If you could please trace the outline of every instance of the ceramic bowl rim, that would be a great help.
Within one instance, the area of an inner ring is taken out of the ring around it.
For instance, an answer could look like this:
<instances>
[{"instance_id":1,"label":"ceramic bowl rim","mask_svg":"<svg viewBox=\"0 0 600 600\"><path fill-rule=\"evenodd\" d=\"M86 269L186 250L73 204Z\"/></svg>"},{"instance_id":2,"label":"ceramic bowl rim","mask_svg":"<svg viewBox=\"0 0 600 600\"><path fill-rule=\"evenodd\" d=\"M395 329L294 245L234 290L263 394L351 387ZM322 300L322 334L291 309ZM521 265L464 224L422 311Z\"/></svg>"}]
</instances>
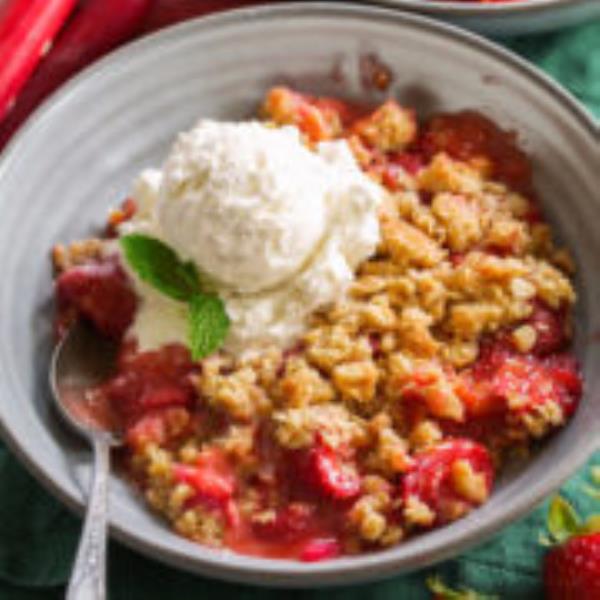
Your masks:
<instances>
[{"instance_id":1,"label":"ceramic bowl rim","mask_svg":"<svg viewBox=\"0 0 600 600\"><path fill-rule=\"evenodd\" d=\"M547 10L569 7L580 6L589 0L517 0L493 3L468 2L453 0L373 0L378 4L392 8L415 11L432 16L453 16L457 17L476 16L482 17L525 16L533 17L537 13L541 13Z\"/></svg>"}]
</instances>

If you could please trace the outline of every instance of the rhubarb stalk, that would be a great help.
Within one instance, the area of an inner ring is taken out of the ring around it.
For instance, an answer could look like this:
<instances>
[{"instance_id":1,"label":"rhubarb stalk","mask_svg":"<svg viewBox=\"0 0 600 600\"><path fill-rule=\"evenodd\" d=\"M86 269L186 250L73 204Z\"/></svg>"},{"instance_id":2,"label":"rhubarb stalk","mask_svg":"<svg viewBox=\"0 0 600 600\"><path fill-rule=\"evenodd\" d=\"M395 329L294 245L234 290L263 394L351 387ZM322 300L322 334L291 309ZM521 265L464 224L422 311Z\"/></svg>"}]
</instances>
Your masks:
<instances>
[{"instance_id":1,"label":"rhubarb stalk","mask_svg":"<svg viewBox=\"0 0 600 600\"><path fill-rule=\"evenodd\" d=\"M75 6L75 0L10 0L1 8L0 17L0 119L6 115L14 103L17 95L32 73L42 57L49 49L55 36Z\"/></svg>"},{"instance_id":2,"label":"rhubarb stalk","mask_svg":"<svg viewBox=\"0 0 600 600\"><path fill-rule=\"evenodd\" d=\"M42 100L73 74L97 58L133 36L138 30L146 13L152 4L152 0L87 0L76 13L66 29L58 38L53 47L22 91L14 107L0 125L0 149L4 146L12 134ZM59 0L22 0L37 5L47 3L55 3Z\"/></svg>"}]
</instances>

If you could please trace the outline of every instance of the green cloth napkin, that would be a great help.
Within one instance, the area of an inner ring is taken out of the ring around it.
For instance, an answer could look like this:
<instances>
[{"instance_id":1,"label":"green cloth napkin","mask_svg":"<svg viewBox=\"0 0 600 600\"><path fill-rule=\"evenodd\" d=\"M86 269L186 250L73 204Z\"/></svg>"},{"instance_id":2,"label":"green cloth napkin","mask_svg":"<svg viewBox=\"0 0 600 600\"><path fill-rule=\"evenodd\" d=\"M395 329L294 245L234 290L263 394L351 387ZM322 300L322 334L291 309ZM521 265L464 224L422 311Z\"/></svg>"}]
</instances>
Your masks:
<instances>
[{"instance_id":1,"label":"green cloth napkin","mask_svg":"<svg viewBox=\"0 0 600 600\"><path fill-rule=\"evenodd\" d=\"M424 582L428 574L440 574L448 583L464 585L514 600L543 598L540 566L544 550L537 540L544 528L546 509L546 503L522 521L508 528L490 542L457 558L423 571L378 583L325 590L271 590L222 583L181 572L144 558L114 542L110 542L110 600L139 600L235 598L241 600L268 600L283 597L293 600L418 600L430 598ZM0 444L0 600L57 600L63 597L80 529L80 522L45 492L17 462L6 448ZM582 26L555 33L511 40L506 45L535 63L572 91L596 116L600 117L600 19ZM600 511L600 503L581 491L588 473L585 468L564 487L564 492L584 514ZM600 452L591 458L590 464L600 465Z\"/></svg>"}]
</instances>

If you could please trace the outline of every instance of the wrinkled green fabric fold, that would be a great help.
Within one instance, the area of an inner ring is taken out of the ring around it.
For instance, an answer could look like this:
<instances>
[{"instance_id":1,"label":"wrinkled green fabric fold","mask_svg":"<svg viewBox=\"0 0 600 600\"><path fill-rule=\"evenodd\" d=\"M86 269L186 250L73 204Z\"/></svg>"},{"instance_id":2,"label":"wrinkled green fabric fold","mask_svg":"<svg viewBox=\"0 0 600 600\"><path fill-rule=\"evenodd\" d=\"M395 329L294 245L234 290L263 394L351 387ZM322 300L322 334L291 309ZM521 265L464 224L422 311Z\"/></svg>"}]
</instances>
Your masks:
<instances>
[{"instance_id":1,"label":"wrinkled green fabric fold","mask_svg":"<svg viewBox=\"0 0 600 600\"><path fill-rule=\"evenodd\" d=\"M503 42L506 46L535 64L563 85L589 109L596 117L600 117L600 19L596 19L584 25L553 33L513 39Z\"/></svg>"},{"instance_id":2,"label":"wrinkled green fabric fold","mask_svg":"<svg viewBox=\"0 0 600 600\"><path fill-rule=\"evenodd\" d=\"M464 585L514 600L543 598L540 567L544 549L539 543L539 535L544 529L546 505L542 505L526 518L508 528L488 543L468 553L430 569L379 583L320 591L312 590L281 591L227 584L183 573L142 557L114 542L110 543L110 600L163 600L169 598L185 600L202 599L270 600L284 597L290 600L417 600L430 598L425 586L426 575L437 573L450 583ZM0 600L57 600L63 597L62 585L67 580L79 532L79 522L31 478L4 447L0 444ZM600 117L600 20L567 30L502 42L508 47L535 63L570 90L595 116ZM582 470L564 487L564 492L585 515L600 511L600 503L583 493L582 486L588 474L587 468ZM591 459L590 464L600 465L600 452Z\"/></svg>"}]
</instances>

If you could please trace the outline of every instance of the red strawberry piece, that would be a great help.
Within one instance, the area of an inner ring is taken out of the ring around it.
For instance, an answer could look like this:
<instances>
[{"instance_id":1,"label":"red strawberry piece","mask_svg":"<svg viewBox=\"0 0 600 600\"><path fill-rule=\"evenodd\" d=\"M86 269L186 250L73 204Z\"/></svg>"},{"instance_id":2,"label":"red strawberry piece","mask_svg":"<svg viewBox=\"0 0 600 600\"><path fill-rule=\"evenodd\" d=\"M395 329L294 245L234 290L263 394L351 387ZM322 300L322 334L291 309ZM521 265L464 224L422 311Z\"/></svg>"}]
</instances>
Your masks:
<instances>
[{"instance_id":1,"label":"red strawberry piece","mask_svg":"<svg viewBox=\"0 0 600 600\"><path fill-rule=\"evenodd\" d=\"M557 403L562 409L565 416L570 416L575 410L581 391L581 380L575 360L565 355L556 356L543 361L530 357L514 355L505 361L495 374L492 383L492 390L495 395L506 400L512 412L521 413L530 412L540 405L552 402Z\"/></svg>"},{"instance_id":2,"label":"red strawberry piece","mask_svg":"<svg viewBox=\"0 0 600 600\"><path fill-rule=\"evenodd\" d=\"M422 168L424 164L423 157L419 154L407 152L404 152L395 154L390 158L391 162L400 165L409 175L416 175Z\"/></svg>"},{"instance_id":3,"label":"red strawberry piece","mask_svg":"<svg viewBox=\"0 0 600 600\"><path fill-rule=\"evenodd\" d=\"M527 410L533 406L544 403L557 395L546 370L540 362L529 357L522 357L514 354L502 364L496 372L492 381L492 394L505 400L510 404L512 398L517 398L524 403L513 410L520 412Z\"/></svg>"},{"instance_id":4,"label":"red strawberry piece","mask_svg":"<svg viewBox=\"0 0 600 600\"><path fill-rule=\"evenodd\" d=\"M194 397L194 390L187 378L193 368L188 350L182 346L174 345L166 346L156 351L137 353L134 346L127 343L123 345L118 361L118 373L103 386L103 391L114 410L121 418L126 426L130 426L147 413L170 407L183 407L190 408Z\"/></svg>"},{"instance_id":5,"label":"red strawberry piece","mask_svg":"<svg viewBox=\"0 0 600 600\"><path fill-rule=\"evenodd\" d=\"M507 184L516 190L526 194L531 193L532 183L532 169L528 157L519 147L514 133L500 129L494 122L478 112L469 110L453 113L440 114L431 118L425 125L416 145L429 159L441 151L460 161L483 158L488 160L492 177Z\"/></svg>"},{"instance_id":6,"label":"red strawberry piece","mask_svg":"<svg viewBox=\"0 0 600 600\"><path fill-rule=\"evenodd\" d=\"M233 486L230 480L209 469L189 465L177 464L173 468L176 481L190 485L201 497L220 503L230 498L233 492Z\"/></svg>"},{"instance_id":7,"label":"red strawberry piece","mask_svg":"<svg viewBox=\"0 0 600 600\"><path fill-rule=\"evenodd\" d=\"M232 530L236 530L240 528L242 524L242 517L239 508L234 499L229 499L225 504L224 511L225 519L228 525Z\"/></svg>"},{"instance_id":8,"label":"red strawberry piece","mask_svg":"<svg viewBox=\"0 0 600 600\"><path fill-rule=\"evenodd\" d=\"M264 539L276 541L291 541L305 535L313 526L314 511L312 507L307 504L296 502L288 505L278 510L275 514L273 519L263 520L254 520L252 523L253 530L256 535Z\"/></svg>"},{"instance_id":9,"label":"red strawberry piece","mask_svg":"<svg viewBox=\"0 0 600 600\"><path fill-rule=\"evenodd\" d=\"M333 538L315 538L306 543L300 554L300 560L306 562L315 562L335 558L341 554L341 546L337 539Z\"/></svg>"},{"instance_id":10,"label":"red strawberry piece","mask_svg":"<svg viewBox=\"0 0 600 600\"><path fill-rule=\"evenodd\" d=\"M547 525L552 541L558 544L546 554L544 566L544 581L547 600L598 600L600 596L600 515L593 515L584 522L572 506L561 496L556 496L550 504Z\"/></svg>"},{"instance_id":11,"label":"red strawberry piece","mask_svg":"<svg viewBox=\"0 0 600 600\"><path fill-rule=\"evenodd\" d=\"M600 533L593 534L574 537L562 545L552 550L546 557L544 572L545 587L548 600L600 600Z\"/></svg>"},{"instance_id":12,"label":"red strawberry piece","mask_svg":"<svg viewBox=\"0 0 600 600\"><path fill-rule=\"evenodd\" d=\"M189 419L186 409L175 407L170 407L146 413L131 424L127 429L125 435L125 439L128 445L134 448L142 448L149 443L161 445L167 442L170 436L171 423Z\"/></svg>"},{"instance_id":13,"label":"red strawberry piece","mask_svg":"<svg viewBox=\"0 0 600 600\"><path fill-rule=\"evenodd\" d=\"M478 361L473 366L462 373L457 391L464 403L471 418L483 417L495 414L499 415L508 411L518 414L529 412L548 402L556 402L561 406L566 417L573 414L582 391L581 378L576 360L568 354L555 354L543 358L530 355L523 355L513 350L505 339L483 345Z\"/></svg>"},{"instance_id":14,"label":"red strawberry piece","mask_svg":"<svg viewBox=\"0 0 600 600\"><path fill-rule=\"evenodd\" d=\"M578 364L575 358L568 354L558 354L547 359L545 363L551 375L555 382L561 385L571 394L577 396L581 394L582 390L582 382Z\"/></svg>"},{"instance_id":15,"label":"red strawberry piece","mask_svg":"<svg viewBox=\"0 0 600 600\"><path fill-rule=\"evenodd\" d=\"M110 337L118 337L122 336L133 320L137 302L135 294L125 273L116 262L105 262L76 266L66 271L59 276L56 283L59 303L64 306L75 306L80 315L90 320L101 333Z\"/></svg>"},{"instance_id":16,"label":"red strawberry piece","mask_svg":"<svg viewBox=\"0 0 600 600\"><path fill-rule=\"evenodd\" d=\"M341 459L335 451L326 445L320 444L306 451L302 451L299 456L300 476L310 489L327 498L335 500L346 500L351 499L359 495L361 487L360 477L355 467Z\"/></svg>"},{"instance_id":17,"label":"red strawberry piece","mask_svg":"<svg viewBox=\"0 0 600 600\"><path fill-rule=\"evenodd\" d=\"M390 156L384 155L378 158L377 162L373 167L373 171L380 174L382 182L386 187L392 191L402 188L405 173L414 177L423 167L423 161L420 155L406 152L401 152Z\"/></svg>"},{"instance_id":18,"label":"red strawberry piece","mask_svg":"<svg viewBox=\"0 0 600 600\"><path fill-rule=\"evenodd\" d=\"M565 345L567 341L565 333L564 320L564 315L557 311L552 310L542 303L536 303L534 310L527 323L536 330L536 342L532 352L537 355L544 356L561 350Z\"/></svg>"},{"instance_id":19,"label":"red strawberry piece","mask_svg":"<svg viewBox=\"0 0 600 600\"><path fill-rule=\"evenodd\" d=\"M123 343L118 360L118 365L121 372L129 371L138 375L145 380L181 382L186 373L190 372L193 366L189 351L185 346L178 344L170 344L155 351L139 352L135 344Z\"/></svg>"},{"instance_id":20,"label":"red strawberry piece","mask_svg":"<svg viewBox=\"0 0 600 600\"><path fill-rule=\"evenodd\" d=\"M186 406L189 401L189 395L186 389L175 386L165 386L157 389L145 391L140 399L140 403L144 410L159 408L170 406Z\"/></svg>"},{"instance_id":21,"label":"red strawberry piece","mask_svg":"<svg viewBox=\"0 0 600 600\"><path fill-rule=\"evenodd\" d=\"M456 438L442 443L415 455L415 461L411 469L403 478L401 492L405 504L412 497L427 505L436 514L436 523L443 523L454 519L485 499L491 490L494 478L494 469L490 455L484 446L467 439ZM481 499L477 501L472 498L466 497L461 489L457 489L453 472L455 463L460 460L468 463L474 475L485 485Z\"/></svg>"},{"instance_id":22,"label":"red strawberry piece","mask_svg":"<svg viewBox=\"0 0 600 600\"><path fill-rule=\"evenodd\" d=\"M176 464L173 468L174 477L177 482L185 483L192 487L197 493L197 500L224 507L227 501L231 499L235 488L235 480L233 471L226 457L219 449L204 450L199 456L195 464L191 465L185 464Z\"/></svg>"}]
</instances>

